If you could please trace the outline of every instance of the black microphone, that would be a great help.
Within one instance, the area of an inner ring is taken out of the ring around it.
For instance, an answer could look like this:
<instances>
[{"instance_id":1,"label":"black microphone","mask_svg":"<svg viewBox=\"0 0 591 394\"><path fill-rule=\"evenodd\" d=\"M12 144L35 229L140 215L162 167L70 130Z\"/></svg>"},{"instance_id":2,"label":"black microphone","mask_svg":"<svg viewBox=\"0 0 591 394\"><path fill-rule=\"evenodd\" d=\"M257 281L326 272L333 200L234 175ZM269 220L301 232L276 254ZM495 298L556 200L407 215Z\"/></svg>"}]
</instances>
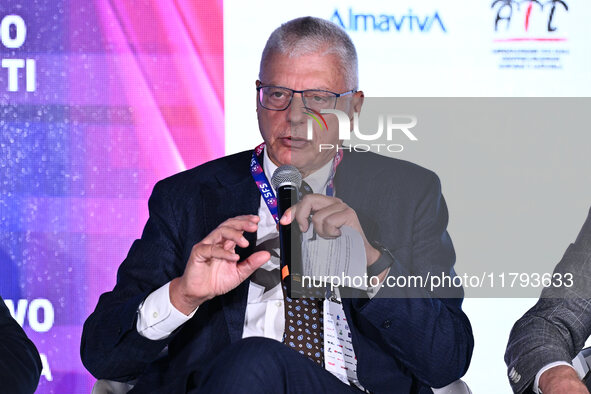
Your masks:
<instances>
[{"instance_id":1,"label":"black microphone","mask_svg":"<svg viewBox=\"0 0 591 394\"><path fill-rule=\"evenodd\" d=\"M282 280L287 289L287 295L291 298L299 298L302 294L302 274L303 270L301 252L301 233L295 219L291 224L286 226L279 224L280 250L280 270ZM280 219L287 209L299 201L299 189L302 182L302 178L301 174L297 168L291 165L283 165L275 170L271 179L272 184L277 193L278 214Z\"/></svg>"}]
</instances>

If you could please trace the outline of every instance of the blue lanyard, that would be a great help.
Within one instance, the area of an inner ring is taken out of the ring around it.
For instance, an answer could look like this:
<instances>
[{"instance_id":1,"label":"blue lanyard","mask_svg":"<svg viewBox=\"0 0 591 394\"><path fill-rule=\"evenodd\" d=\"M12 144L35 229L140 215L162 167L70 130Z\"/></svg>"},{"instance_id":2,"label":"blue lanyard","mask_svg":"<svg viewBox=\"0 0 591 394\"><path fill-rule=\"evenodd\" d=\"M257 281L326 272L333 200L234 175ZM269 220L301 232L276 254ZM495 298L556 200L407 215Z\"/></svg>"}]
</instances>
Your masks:
<instances>
[{"instance_id":1,"label":"blue lanyard","mask_svg":"<svg viewBox=\"0 0 591 394\"><path fill-rule=\"evenodd\" d=\"M276 223L279 223L277 200L274 192L267 178L264 173L263 167L258 158L262 153L266 143L262 143L255 148L253 152L250 164L251 173L266 204ZM332 170L326 190L326 196L334 196L334 176L338 166L342 160L343 154L341 150L338 150L333 162Z\"/></svg>"}]
</instances>

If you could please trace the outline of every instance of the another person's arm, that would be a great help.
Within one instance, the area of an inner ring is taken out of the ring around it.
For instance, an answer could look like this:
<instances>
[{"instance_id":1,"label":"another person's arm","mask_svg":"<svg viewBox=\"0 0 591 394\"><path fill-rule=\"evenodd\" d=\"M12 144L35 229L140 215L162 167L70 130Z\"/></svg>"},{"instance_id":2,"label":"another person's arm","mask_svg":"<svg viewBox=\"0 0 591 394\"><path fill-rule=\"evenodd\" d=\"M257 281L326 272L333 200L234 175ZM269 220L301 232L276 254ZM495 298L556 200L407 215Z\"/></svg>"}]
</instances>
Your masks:
<instances>
[{"instance_id":1,"label":"another person's arm","mask_svg":"<svg viewBox=\"0 0 591 394\"><path fill-rule=\"evenodd\" d=\"M562 286L551 286L544 289L538 302L515 323L511 332L505 355L510 383L515 393L532 392L535 388L535 378L546 365L558 362L569 364L584 345L585 341L591 334L591 313L589 304L591 299L591 212L575 242L569 246L553 273L565 278L572 274L572 282L564 280ZM563 365L563 368L552 368L539 375L539 386L545 394L563 393L559 389L561 384L571 385L568 381L561 382L561 378L572 380L576 374L570 366Z\"/></svg>"},{"instance_id":2,"label":"another person's arm","mask_svg":"<svg viewBox=\"0 0 591 394\"><path fill-rule=\"evenodd\" d=\"M33 393L37 387L42 369L42 366L38 351L35 346L27 337L24 331L12 317L3 300L0 297L0 391L4 393L14 394L27 393Z\"/></svg>"},{"instance_id":3,"label":"another person's arm","mask_svg":"<svg viewBox=\"0 0 591 394\"><path fill-rule=\"evenodd\" d=\"M549 394L589 394L589 392L572 366L564 365L559 365L546 370L540 375L538 386L539 388L538 393Z\"/></svg>"}]
</instances>

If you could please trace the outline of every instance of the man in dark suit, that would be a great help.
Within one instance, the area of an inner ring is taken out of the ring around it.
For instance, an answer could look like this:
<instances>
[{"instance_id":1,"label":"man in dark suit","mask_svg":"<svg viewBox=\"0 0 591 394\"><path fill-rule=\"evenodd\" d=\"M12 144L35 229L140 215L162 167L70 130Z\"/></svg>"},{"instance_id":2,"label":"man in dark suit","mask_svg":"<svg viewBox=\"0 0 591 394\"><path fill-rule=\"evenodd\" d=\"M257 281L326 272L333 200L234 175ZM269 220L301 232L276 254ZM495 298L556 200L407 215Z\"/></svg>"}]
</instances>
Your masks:
<instances>
[{"instance_id":1,"label":"man in dark suit","mask_svg":"<svg viewBox=\"0 0 591 394\"><path fill-rule=\"evenodd\" d=\"M555 268L554 277L562 280L553 286L544 289L538 302L516 322L511 332L505 356L511 386L516 393L580 394L589 392L571 365L572 360L582 348L586 340L591 334L591 210L575 242L569 246L560 262Z\"/></svg>"},{"instance_id":2,"label":"man in dark suit","mask_svg":"<svg viewBox=\"0 0 591 394\"><path fill-rule=\"evenodd\" d=\"M369 275L383 281L400 276L454 275L454 249L446 231L447 211L436 174L413 164L372 154L319 148L339 145L336 117L326 117L327 127L315 129L311 140L306 139L307 110L338 109L352 116L363 104L363 93L357 90L357 54L348 36L333 23L310 17L296 19L281 26L271 35L263 53L257 91L257 115L265 147L219 159L161 181L155 187L149 203L150 217L141 239L136 241L120 268L115 289L102 295L95 311L86 321L81 344L82 361L95 377L123 381L137 379L136 392L184 391L215 392L359 392L362 388L371 392L426 393L459 379L468 368L474 344L469 321L461 309L463 289L440 289L432 293L422 288L402 289L390 286L356 293L357 297L343 298L338 302L346 318L355 360L344 377L323 368L323 348L313 357L293 344L289 336L293 300L282 295L276 256L277 231L271 206L254 177L261 168L269 179L277 165L293 164L313 190L296 207L281 219L283 225L295 220L305 231L310 219L319 237L336 237L346 225L360 233L367 261L361 261ZM317 299L302 299L302 308ZM315 314L328 300L311 309Z\"/></svg>"},{"instance_id":3,"label":"man in dark suit","mask_svg":"<svg viewBox=\"0 0 591 394\"><path fill-rule=\"evenodd\" d=\"M16 394L25 393L33 393L37 387L41 372L42 366L39 354L35 346L27 337L24 331L12 317L2 298L0 296L0 391L4 393Z\"/></svg>"}]
</instances>

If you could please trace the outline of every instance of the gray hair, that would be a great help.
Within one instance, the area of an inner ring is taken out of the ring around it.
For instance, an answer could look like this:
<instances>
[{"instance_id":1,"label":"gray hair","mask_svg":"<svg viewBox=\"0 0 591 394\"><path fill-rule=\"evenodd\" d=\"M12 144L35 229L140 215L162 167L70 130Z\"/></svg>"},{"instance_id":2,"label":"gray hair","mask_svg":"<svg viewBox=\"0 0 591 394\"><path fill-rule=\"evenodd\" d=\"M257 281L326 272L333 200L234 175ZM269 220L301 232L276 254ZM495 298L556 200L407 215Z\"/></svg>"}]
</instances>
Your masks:
<instances>
[{"instance_id":1,"label":"gray hair","mask_svg":"<svg viewBox=\"0 0 591 394\"><path fill-rule=\"evenodd\" d=\"M323 54L335 54L339 59L345 81L349 89L358 89L358 60L356 50L350 38L344 30L332 22L322 19L308 16L294 19L283 24L272 33L268 39L262 54L260 66L259 79L263 79L262 75L265 63L270 56L275 53L286 54L290 57L295 57L323 50Z\"/></svg>"}]
</instances>

